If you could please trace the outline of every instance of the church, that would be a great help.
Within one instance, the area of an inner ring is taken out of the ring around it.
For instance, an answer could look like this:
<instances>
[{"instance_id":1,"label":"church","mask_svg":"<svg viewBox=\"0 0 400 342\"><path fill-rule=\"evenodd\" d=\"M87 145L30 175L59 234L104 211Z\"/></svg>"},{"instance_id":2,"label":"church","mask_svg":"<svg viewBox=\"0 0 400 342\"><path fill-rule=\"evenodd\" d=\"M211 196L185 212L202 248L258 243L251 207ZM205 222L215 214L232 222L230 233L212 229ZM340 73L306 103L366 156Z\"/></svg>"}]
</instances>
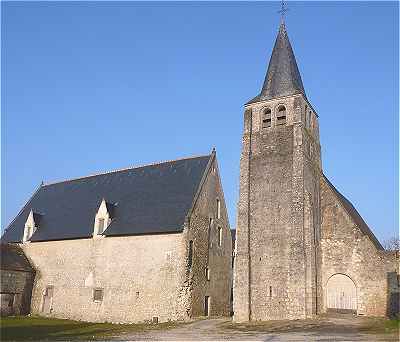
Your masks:
<instances>
[{"instance_id":1,"label":"church","mask_svg":"<svg viewBox=\"0 0 400 342\"><path fill-rule=\"evenodd\" d=\"M285 25L282 20L260 94L245 104L242 149L240 163L240 195L238 203L234 279L234 320L238 322L256 320L305 319L328 311L351 312L359 315L382 316L392 314L399 311L399 254L385 251L366 223L354 207L324 175L321 160L318 115L307 97Z\"/></svg>"},{"instance_id":2,"label":"church","mask_svg":"<svg viewBox=\"0 0 400 342\"><path fill-rule=\"evenodd\" d=\"M2 265L14 278L1 277L1 299L12 305L19 298L30 298L24 291L31 289L30 312L34 314L79 320L103 322L158 322L204 316L230 316L232 301L234 322L312 318L327 311L350 312L360 315L383 316L398 312L399 298L399 255L385 250L354 207L324 175L321 159L318 114L307 97L285 25L282 20L260 94L244 105L244 119L240 165L240 182L236 234L231 234L215 150L207 155L125 169L54 183L41 185L6 229L1 241L20 248L27 259L20 262L24 267L16 275L11 265ZM28 286L16 286L16 278L29 280ZM14 248L2 248L12 254Z\"/></svg>"}]
</instances>

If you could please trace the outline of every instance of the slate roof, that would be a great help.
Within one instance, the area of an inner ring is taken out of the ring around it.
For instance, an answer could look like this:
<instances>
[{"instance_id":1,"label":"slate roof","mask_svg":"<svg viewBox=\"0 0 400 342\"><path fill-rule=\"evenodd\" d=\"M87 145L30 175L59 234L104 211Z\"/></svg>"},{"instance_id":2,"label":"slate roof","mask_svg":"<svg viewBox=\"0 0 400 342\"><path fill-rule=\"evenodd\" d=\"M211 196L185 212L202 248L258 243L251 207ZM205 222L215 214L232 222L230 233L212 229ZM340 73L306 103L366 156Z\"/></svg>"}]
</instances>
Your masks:
<instances>
[{"instance_id":1,"label":"slate roof","mask_svg":"<svg viewBox=\"0 0 400 342\"><path fill-rule=\"evenodd\" d=\"M258 96L248 102L249 103L297 94L301 93L306 97L301 77L292 47L290 43L286 29L285 24L282 22L280 26L271 57L261 92Z\"/></svg>"},{"instance_id":2,"label":"slate roof","mask_svg":"<svg viewBox=\"0 0 400 342\"><path fill-rule=\"evenodd\" d=\"M58 240L91 237L93 232L94 219L103 198L107 203L107 207L112 209L112 221L103 234L107 236L178 232L182 231L185 218L191 208L194 198L204 173L213 154L205 156L196 157L122 170L55 183L41 186L32 197L3 234L2 241L9 242L18 242L22 240L25 223L31 209L40 216L40 224L30 240L35 241Z\"/></svg>"},{"instance_id":3,"label":"slate roof","mask_svg":"<svg viewBox=\"0 0 400 342\"><path fill-rule=\"evenodd\" d=\"M23 251L18 245L14 245L6 243L0 243L0 270L8 270L19 271L32 272L34 271Z\"/></svg>"},{"instance_id":4,"label":"slate roof","mask_svg":"<svg viewBox=\"0 0 400 342\"><path fill-rule=\"evenodd\" d=\"M342 205L345 210L359 228L363 234L367 235L376 247L376 248L380 250L384 250L384 248L376 237L358 212L349 200L340 193L333 184L329 181L325 175L323 175L324 179L330 188L334 193Z\"/></svg>"}]
</instances>

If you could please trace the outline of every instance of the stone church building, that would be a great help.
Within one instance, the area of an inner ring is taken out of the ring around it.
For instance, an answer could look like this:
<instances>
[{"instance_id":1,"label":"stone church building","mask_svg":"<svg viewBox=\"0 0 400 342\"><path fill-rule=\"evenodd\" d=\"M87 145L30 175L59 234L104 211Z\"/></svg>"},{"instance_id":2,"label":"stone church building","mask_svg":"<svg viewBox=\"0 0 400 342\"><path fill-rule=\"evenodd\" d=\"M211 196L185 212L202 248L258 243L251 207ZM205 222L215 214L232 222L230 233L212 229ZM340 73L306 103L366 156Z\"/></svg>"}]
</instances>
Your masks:
<instances>
[{"instance_id":1,"label":"stone church building","mask_svg":"<svg viewBox=\"0 0 400 342\"><path fill-rule=\"evenodd\" d=\"M21 248L33 269L21 270L30 274L17 274L20 279L30 279L17 288L8 281L7 296L1 296L6 306L10 306L11 298L31 298L22 294L25 288L32 288L31 312L35 314L89 321L130 322L179 320L200 316L228 316L233 309L235 321L309 318L329 310L352 312L362 315L389 315L399 311L399 265L398 254L385 251L356 209L330 182L323 173L317 113L307 98L285 26L282 21L260 94L245 104L235 251L232 256L232 240L215 151L208 155L109 172L40 186L5 231L1 241Z\"/></svg>"},{"instance_id":2,"label":"stone church building","mask_svg":"<svg viewBox=\"0 0 400 342\"><path fill-rule=\"evenodd\" d=\"M209 155L179 160L111 172L40 186L4 233L1 241L16 243L20 245L36 271L32 295L31 312L35 314L89 321L127 322L179 320L204 315L230 315L231 273L231 236L215 151Z\"/></svg>"},{"instance_id":3,"label":"stone church building","mask_svg":"<svg viewBox=\"0 0 400 342\"><path fill-rule=\"evenodd\" d=\"M238 204L234 280L234 321L289 319L298 319L312 317L327 310L348 311L363 315L386 315L398 310L399 283L398 274L399 264L398 255L386 252L355 208L330 182L323 173L319 135L318 115L307 97L285 26L282 20L260 94L244 105L244 125L240 166L240 195Z\"/></svg>"}]
</instances>

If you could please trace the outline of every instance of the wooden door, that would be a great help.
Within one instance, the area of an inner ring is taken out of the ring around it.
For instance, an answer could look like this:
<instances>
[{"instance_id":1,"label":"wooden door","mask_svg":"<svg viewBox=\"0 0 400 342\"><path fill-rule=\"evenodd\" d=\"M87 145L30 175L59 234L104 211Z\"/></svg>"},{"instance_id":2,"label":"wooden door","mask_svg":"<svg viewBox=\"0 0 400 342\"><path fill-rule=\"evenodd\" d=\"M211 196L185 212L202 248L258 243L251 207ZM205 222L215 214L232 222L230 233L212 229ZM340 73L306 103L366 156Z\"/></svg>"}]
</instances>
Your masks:
<instances>
[{"instance_id":1,"label":"wooden door","mask_svg":"<svg viewBox=\"0 0 400 342\"><path fill-rule=\"evenodd\" d=\"M50 314L52 310L53 294L54 289L53 286L47 286L43 297L43 301L42 312L46 314Z\"/></svg>"},{"instance_id":2,"label":"wooden door","mask_svg":"<svg viewBox=\"0 0 400 342\"><path fill-rule=\"evenodd\" d=\"M357 298L356 287L353 281L347 276L343 274L335 274L328 280L327 289L327 309L332 311L345 312L357 312Z\"/></svg>"}]
</instances>

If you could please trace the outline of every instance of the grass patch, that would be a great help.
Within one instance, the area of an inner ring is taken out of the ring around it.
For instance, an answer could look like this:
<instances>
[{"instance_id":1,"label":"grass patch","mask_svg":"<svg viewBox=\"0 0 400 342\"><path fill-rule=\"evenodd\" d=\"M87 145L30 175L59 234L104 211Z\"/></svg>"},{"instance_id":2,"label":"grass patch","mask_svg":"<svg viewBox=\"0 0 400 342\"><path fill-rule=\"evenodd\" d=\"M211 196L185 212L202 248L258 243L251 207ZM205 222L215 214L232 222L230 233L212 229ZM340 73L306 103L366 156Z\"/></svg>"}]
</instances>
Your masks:
<instances>
[{"instance_id":1,"label":"grass patch","mask_svg":"<svg viewBox=\"0 0 400 342\"><path fill-rule=\"evenodd\" d=\"M371 318L364 321L366 322L362 324L358 330L361 332L371 334L393 334L398 336L399 332L400 320L398 319Z\"/></svg>"},{"instance_id":2,"label":"grass patch","mask_svg":"<svg viewBox=\"0 0 400 342\"><path fill-rule=\"evenodd\" d=\"M42 317L36 316L26 317L28 316L14 316L10 317L2 317L0 321L0 337L2 341L51 340L100 340L129 333L149 331L154 330L169 329L184 323L170 322L155 324L147 324L143 323L137 324L122 324L100 323L94 323Z\"/></svg>"}]
</instances>

